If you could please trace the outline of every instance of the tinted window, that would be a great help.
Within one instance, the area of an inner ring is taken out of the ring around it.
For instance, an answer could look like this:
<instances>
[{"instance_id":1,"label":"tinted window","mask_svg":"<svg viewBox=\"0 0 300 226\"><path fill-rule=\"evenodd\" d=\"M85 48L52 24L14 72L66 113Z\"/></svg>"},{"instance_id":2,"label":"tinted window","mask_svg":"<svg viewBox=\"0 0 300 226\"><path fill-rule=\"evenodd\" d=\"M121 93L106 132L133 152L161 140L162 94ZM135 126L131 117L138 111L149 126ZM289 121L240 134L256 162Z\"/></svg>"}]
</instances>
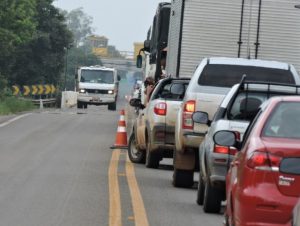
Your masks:
<instances>
[{"instance_id":1,"label":"tinted window","mask_svg":"<svg viewBox=\"0 0 300 226\"><path fill-rule=\"evenodd\" d=\"M271 115L268 120L265 127L263 132L263 136L274 137L289 138L296 139L300 139L300 103L294 102L282 102L276 107Z\"/></svg>"},{"instance_id":2,"label":"tinted window","mask_svg":"<svg viewBox=\"0 0 300 226\"><path fill-rule=\"evenodd\" d=\"M185 95L176 95L171 93L170 89L172 84L176 83L180 83L184 84L186 90L188 85L188 81L184 82L177 81L173 81L171 84L171 80L169 83L164 83L159 90L155 95L153 98L154 99L161 98L171 100L182 100L184 96Z\"/></svg>"},{"instance_id":3,"label":"tinted window","mask_svg":"<svg viewBox=\"0 0 300 226\"><path fill-rule=\"evenodd\" d=\"M207 64L199 77L198 84L200 85L207 86L230 87L240 82L243 75L247 75L247 80L256 81L265 81L283 83L295 84L295 82L292 73L288 70L258 67L250 66L231 65Z\"/></svg>"},{"instance_id":4,"label":"tinted window","mask_svg":"<svg viewBox=\"0 0 300 226\"><path fill-rule=\"evenodd\" d=\"M239 93L237 97L235 99L233 104L232 105L231 109L228 110L228 119L248 120L251 121L255 116L258 111L259 107L268 97L266 93L248 93L242 92L244 93Z\"/></svg>"},{"instance_id":5,"label":"tinted window","mask_svg":"<svg viewBox=\"0 0 300 226\"><path fill-rule=\"evenodd\" d=\"M112 71L96 70L83 70L82 69L81 74L80 82L95 83L104 83L113 84L114 82L114 78L113 73Z\"/></svg>"},{"instance_id":6,"label":"tinted window","mask_svg":"<svg viewBox=\"0 0 300 226\"><path fill-rule=\"evenodd\" d=\"M286 158L282 160L280 164L280 170L282 173L293 174L300 174L300 158Z\"/></svg>"}]
</instances>

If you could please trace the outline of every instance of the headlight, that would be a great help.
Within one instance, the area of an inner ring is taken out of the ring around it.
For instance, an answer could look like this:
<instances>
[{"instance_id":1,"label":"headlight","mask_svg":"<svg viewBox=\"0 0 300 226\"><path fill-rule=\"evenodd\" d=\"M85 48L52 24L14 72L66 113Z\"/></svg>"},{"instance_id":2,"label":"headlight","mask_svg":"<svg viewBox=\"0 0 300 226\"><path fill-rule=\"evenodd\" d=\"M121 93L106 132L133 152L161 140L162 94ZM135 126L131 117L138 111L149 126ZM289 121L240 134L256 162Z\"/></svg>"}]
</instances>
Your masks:
<instances>
[{"instance_id":1,"label":"headlight","mask_svg":"<svg viewBox=\"0 0 300 226\"><path fill-rule=\"evenodd\" d=\"M80 89L79 92L81 93L85 93L85 89Z\"/></svg>"},{"instance_id":2,"label":"headlight","mask_svg":"<svg viewBox=\"0 0 300 226\"><path fill-rule=\"evenodd\" d=\"M114 92L114 90L110 90L109 89L108 94L113 94Z\"/></svg>"}]
</instances>

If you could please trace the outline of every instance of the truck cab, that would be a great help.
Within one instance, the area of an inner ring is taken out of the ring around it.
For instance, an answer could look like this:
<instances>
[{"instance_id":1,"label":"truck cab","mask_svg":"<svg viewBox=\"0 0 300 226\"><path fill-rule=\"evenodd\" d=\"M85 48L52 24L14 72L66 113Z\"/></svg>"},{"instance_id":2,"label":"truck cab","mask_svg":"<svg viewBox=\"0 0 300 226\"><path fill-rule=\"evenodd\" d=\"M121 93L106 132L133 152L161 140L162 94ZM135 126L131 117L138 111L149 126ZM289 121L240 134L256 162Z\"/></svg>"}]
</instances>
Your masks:
<instances>
[{"instance_id":1,"label":"truck cab","mask_svg":"<svg viewBox=\"0 0 300 226\"><path fill-rule=\"evenodd\" d=\"M90 66L88 67L80 67L76 76L77 80L77 88L78 92L77 105L78 108L87 108L88 105L107 105L109 110L116 110L116 105L118 93L119 80L121 80L117 74L117 70L113 68L108 68L100 66Z\"/></svg>"}]
</instances>

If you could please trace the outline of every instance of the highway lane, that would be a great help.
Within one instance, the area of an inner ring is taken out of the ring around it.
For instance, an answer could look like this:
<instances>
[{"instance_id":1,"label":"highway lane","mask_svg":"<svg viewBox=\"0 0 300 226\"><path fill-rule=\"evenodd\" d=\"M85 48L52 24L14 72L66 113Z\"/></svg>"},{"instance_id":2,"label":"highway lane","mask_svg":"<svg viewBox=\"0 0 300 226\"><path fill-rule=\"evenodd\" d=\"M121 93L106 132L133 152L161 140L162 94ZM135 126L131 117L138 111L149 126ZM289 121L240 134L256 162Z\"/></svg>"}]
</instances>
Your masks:
<instances>
[{"instance_id":1,"label":"highway lane","mask_svg":"<svg viewBox=\"0 0 300 226\"><path fill-rule=\"evenodd\" d=\"M0 225L109 225L107 216L109 203L108 199L107 172L111 153L110 146L113 142L116 129L115 123L118 119L118 112L109 112L102 107L88 110L82 114L77 114L76 110L67 112L55 111L31 114L0 129Z\"/></svg>"},{"instance_id":2,"label":"highway lane","mask_svg":"<svg viewBox=\"0 0 300 226\"><path fill-rule=\"evenodd\" d=\"M204 214L201 207L195 204L196 189L174 189L171 183L172 169L170 160L164 161L164 165L158 170L147 169L142 165L133 165L128 161L126 150L110 149L115 140L119 112L108 111L106 107L89 106L89 109L52 110L33 113L10 123L0 128L0 226L13 226L17 225L26 226L40 225L47 226L80 226L84 225L99 226L163 226L167 225L180 226L184 225L199 226L221 225L222 219L222 214ZM124 99L119 98L118 109L125 105ZM6 120L0 117L0 123Z\"/></svg>"}]
</instances>

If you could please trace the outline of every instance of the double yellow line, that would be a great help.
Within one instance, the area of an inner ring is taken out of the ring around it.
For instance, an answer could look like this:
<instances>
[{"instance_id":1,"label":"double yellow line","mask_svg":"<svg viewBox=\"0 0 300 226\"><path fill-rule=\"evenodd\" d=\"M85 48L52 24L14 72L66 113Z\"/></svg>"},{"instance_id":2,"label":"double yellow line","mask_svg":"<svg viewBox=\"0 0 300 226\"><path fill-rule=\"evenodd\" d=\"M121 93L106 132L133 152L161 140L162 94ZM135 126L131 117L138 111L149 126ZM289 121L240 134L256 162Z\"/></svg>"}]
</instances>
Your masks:
<instances>
[{"instance_id":1,"label":"double yellow line","mask_svg":"<svg viewBox=\"0 0 300 226\"><path fill-rule=\"evenodd\" d=\"M121 198L119 186L118 173L118 166L120 158L121 151L117 149L113 151L109 167L108 175L109 181L109 226L122 226L122 217ZM135 226L149 226L146 212L141 194L139 188L136 178L133 164L129 160L127 155L126 162L126 175L130 192L131 200L133 208L134 217L133 218L135 222Z\"/></svg>"}]
</instances>

